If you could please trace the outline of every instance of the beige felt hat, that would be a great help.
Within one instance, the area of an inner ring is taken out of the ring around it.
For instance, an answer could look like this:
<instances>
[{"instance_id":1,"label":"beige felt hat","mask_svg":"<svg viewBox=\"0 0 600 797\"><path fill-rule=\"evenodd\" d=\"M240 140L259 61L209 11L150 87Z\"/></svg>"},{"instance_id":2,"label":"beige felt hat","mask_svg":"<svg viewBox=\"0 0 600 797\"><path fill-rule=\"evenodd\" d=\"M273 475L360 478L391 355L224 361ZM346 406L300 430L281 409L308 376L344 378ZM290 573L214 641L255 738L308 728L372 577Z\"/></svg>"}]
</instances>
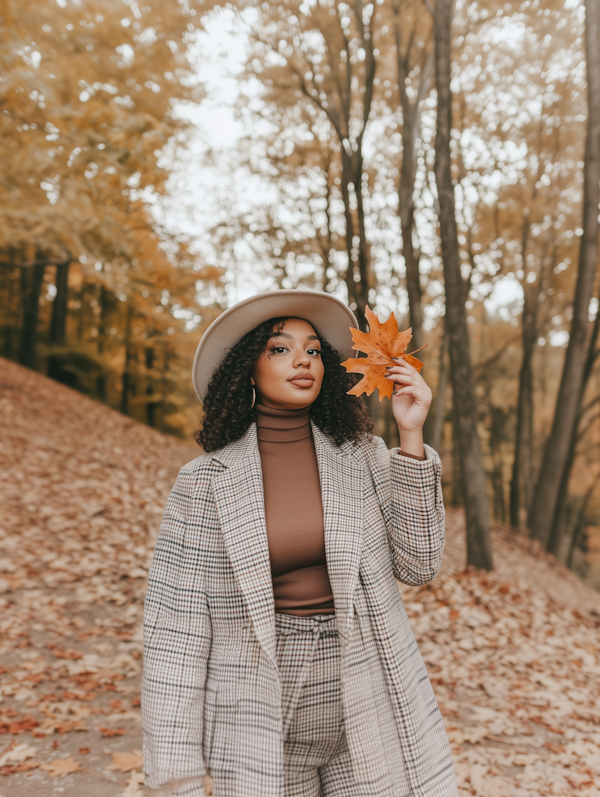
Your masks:
<instances>
[{"instance_id":1,"label":"beige felt hat","mask_svg":"<svg viewBox=\"0 0 600 797\"><path fill-rule=\"evenodd\" d=\"M261 323L274 317L297 317L308 321L321 336L345 359L356 354L352 349L352 340L349 327L359 327L353 312L340 300L324 292L302 289L292 290L280 290L259 294L239 302L221 314L208 328L201 339L193 362L193 384L200 401L204 399L212 375L229 350L245 335Z\"/></svg>"}]
</instances>

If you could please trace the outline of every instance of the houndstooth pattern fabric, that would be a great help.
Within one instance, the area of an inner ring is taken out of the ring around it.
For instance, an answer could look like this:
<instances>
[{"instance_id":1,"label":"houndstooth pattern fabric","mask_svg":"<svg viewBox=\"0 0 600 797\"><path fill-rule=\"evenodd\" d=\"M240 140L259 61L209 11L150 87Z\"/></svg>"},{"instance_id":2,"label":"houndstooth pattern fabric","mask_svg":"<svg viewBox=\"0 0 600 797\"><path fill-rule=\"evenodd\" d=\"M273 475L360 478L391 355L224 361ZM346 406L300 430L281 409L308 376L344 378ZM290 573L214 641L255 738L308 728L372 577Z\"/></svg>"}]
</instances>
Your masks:
<instances>
[{"instance_id":1,"label":"houndstooth pattern fabric","mask_svg":"<svg viewBox=\"0 0 600 797\"><path fill-rule=\"evenodd\" d=\"M212 768L221 773L219 797L286 797L284 779L284 688L278 660L277 636L256 428L253 424L242 438L218 452L203 455L182 468L166 508L149 577L145 611L145 650L142 704L146 782L153 788L181 777L197 783L185 795L202 797L201 776ZM382 465L383 443L376 438L338 447L313 425L324 512L327 564L335 602L344 733L352 772L362 797L458 797L451 757L440 713L393 576L409 584L424 584L438 574L444 541L444 515L440 484L441 466L437 454L426 446L426 461L416 461L390 451L389 472ZM348 769L340 764L339 779Z\"/></svg>"},{"instance_id":2,"label":"houndstooth pattern fabric","mask_svg":"<svg viewBox=\"0 0 600 797\"><path fill-rule=\"evenodd\" d=\"M344 730L342 698L340 645L334 616L296 617L278 614L276 618L277 648L277 660L282 690L282 702L284 722L284 792L287 797L367 797L371 792L355 780ZM374 793L380 794L379 785Z\"/></svg>"}]
</instances>

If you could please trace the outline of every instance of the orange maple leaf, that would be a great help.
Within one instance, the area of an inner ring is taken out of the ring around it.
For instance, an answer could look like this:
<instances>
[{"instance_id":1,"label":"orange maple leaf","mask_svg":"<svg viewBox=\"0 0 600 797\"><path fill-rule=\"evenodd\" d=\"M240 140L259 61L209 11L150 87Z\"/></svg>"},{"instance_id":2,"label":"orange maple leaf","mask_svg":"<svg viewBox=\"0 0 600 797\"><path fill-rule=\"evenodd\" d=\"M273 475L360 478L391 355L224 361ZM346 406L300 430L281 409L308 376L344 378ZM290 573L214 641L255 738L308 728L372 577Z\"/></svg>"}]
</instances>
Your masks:
<instances>
[{"instance_id":1,"label":"orange maple leaf","mask_svg":"<svg viewBox=\"0 0 600 797\"><path fill-rule=\"evenodd\" d=\"M351 358L342 363L348 372L362 374L364 378L347 393L358 396L366 392L368 397L378 388L380 401L385 397L391 399L395 384L386 378L386 368L395 365L394 358L403 358L419 372L424 364L410 354L406 354L406 349L412 337L412 328L399 332L393 312L383 325L367 305L365 315L369 325L369 332L366 333L354 328L350 328L353 340L352 348L366 354L367 358Z\"/></svg>"},{"instance_id":2,"label":"orange maple leaf","mask_svg":"<svg viewBox=\"0 0 600 797\"><path fill-rule=\"evenodd\" d=\"M49 777L53 778L67 775L76 772L81 771L81 766L71 757L63 759L56 759L40 766L40 768L49 772Z\"/></svg>"}]
</instances>

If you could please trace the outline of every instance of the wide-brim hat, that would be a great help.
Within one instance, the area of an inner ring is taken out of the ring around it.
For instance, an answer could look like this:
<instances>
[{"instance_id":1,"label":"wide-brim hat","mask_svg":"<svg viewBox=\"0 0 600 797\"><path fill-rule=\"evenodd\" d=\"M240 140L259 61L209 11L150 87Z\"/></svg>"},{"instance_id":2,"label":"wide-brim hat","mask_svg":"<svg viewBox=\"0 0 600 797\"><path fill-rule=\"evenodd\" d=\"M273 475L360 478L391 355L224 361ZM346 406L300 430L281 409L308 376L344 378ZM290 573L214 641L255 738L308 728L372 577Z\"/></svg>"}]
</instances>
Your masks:
<instances>
[{"instance_id":1,"label":"wide-brim hat","mask_svg":"<svg viewBox=\"0 0 600 797\"><path fill-rule=\"evenodd\" d=\"M199 343L193 363L193 384L199 399L203 401L213 374L228 352L242 337L263 322L275 317L296 317L304 319L311 324L319 336L323 338L344 358L353 357L351 327L358 327L357 319L345 303L328 293L304 289L291 290L279 290L255 295L236 304L224 312L208 327Z\"/></svg>"}]
</instances>

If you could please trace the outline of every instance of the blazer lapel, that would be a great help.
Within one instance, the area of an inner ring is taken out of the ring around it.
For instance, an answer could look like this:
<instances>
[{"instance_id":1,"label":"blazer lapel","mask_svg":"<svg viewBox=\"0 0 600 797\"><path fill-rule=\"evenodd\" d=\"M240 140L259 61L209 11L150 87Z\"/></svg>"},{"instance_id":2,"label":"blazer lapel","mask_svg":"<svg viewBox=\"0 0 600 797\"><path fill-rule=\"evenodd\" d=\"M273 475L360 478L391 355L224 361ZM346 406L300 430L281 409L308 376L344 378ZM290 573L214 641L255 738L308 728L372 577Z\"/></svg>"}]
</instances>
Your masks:
<instances>
[{"instance_id":1,"label":"blazer lapel","mask_svg":"<svg viewBox=\"0 0 600 797\"><path fill-rule=\"evenodd\" d=\"M276 666L276 647L275 612L265 516L261 462L257 442L256 427L253 423L247 433L241 438L213 455L213 459L225 467L212 477L213 492L226 550L237 580L245 598L249 614L259 642Z\"/></svg>"},{"instance_id":2,"label":"blazer lapel","mask_svg":"<svg viewBox=\"0 0 600 797\"><path fill-rule=\"evenodd\" d=\"M312 427L320 477L325 529L325 543L328 571L334 597L338 631L347 639L352 629L353 617L353 599L359 575L359 569L364 537L363 518L363 467L350 455L349 446L344 446L343 450L337 447L313 423Z\"/></svg>"}]
</instances>

